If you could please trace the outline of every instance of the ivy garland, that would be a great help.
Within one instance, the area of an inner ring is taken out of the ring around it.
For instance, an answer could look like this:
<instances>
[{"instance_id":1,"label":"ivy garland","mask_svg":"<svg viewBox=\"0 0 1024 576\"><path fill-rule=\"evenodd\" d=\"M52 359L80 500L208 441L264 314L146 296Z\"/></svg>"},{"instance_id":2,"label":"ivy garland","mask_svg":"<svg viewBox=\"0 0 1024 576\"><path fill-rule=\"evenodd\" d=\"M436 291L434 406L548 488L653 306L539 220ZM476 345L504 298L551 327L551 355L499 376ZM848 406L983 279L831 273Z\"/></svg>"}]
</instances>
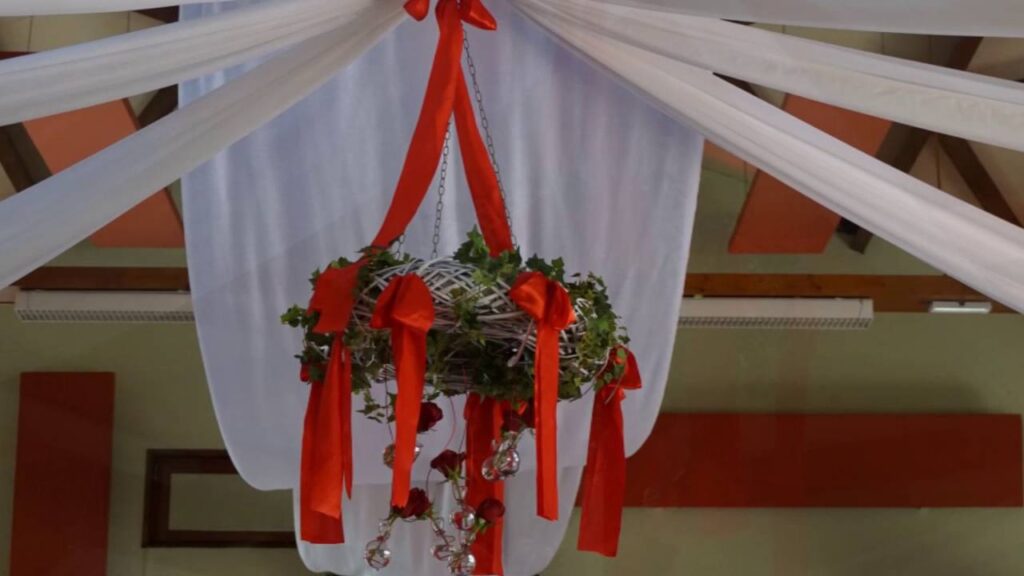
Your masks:
<instances>
[{"instance_id":1,"label":"ivy garland","mask_svg":"<svg viewBox=\"0 0 1024 576\"><path fill-rule=\"evenodd\" d=\"M583 396L592 380L594 389L598 389L621 376L625 362L609 363L608 354L614 349L625 361L623 348L629 339L611 305L603 279L593 274L572 274L567 281L562 258L547 261L535 255L524 261L517 248L492 258L481 234L474 229L453 256L454 261L473 267L473 282L483 288L510 287L521 272L536 271L562 284L568 292L577 314L577 321L586 326L575 345L576 357L560 362L559 400L576 400ZM427 335L427 365L424 401L465 393L465 388L446 386L444 380L451 358L472 359L468 364L460 363L459 369L467 374L473 383L473 391L481 395L520 404L531 400L534 392L533 352L527 349L519 362L509 367L508 344L491 341L484 337L475 309L481 290L463 290L452 294L456 326L448 330L430 330ZM372 384L388 380L385 370L391 362L391 343L387 330L368 330L351 324L343 336L346 346L354 352L357 360L352 367L352 390L363 397L364 406L359 412L379 422L394 420L388 406L394 406L394 394L389 392L384 406L371 393ZM313 332L320 315L296 304L281 316L282 323L304 330L303 349L297 356L303 368L303 380L316 383L324 379L332 336ZM371 283L373 276L384 270L413 262L412 256L368 248L362 250L365 263L359 274L357 293L362 294ZM352 261L342 258L329 264L338 268L350 265ZM314 287L319 275L319 269L309 278ZM606 366L606 370L594 381L593 376Z\"/></svg>"}]
</instances>

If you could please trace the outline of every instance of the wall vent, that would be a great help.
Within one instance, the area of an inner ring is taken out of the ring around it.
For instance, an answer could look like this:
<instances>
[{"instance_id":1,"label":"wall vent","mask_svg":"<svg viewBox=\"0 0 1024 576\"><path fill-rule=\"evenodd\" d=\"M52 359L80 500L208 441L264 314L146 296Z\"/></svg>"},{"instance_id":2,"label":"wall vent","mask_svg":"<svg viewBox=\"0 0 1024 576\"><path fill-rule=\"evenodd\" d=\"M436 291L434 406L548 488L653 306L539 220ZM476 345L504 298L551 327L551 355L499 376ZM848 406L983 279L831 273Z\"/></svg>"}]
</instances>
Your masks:
<instances>
[{"instance_id":1,"label":"wall vent","mask_svg":"<svg viewBox=\"0 0 1024 576\"><path fill-rule=\"evenodd\" d=\"M103 292L81 291L19 291L15 297L14 310L17 317L24 322L93 323L189 323L194 321L190 293L156 292Z\"/></svg>"},{"instance_id":2,"label":"wall vent","mask_svg":"<svg viewBox=\"0 0 1024 576\"><path fill-rule=\"evenodd\" d=\"M873 319L873 302L869 299L795 298L698 298L684 298L679 323L681 327L704 328L789 329L837 330L868 329Z\"/></svg>"}]
</instances>

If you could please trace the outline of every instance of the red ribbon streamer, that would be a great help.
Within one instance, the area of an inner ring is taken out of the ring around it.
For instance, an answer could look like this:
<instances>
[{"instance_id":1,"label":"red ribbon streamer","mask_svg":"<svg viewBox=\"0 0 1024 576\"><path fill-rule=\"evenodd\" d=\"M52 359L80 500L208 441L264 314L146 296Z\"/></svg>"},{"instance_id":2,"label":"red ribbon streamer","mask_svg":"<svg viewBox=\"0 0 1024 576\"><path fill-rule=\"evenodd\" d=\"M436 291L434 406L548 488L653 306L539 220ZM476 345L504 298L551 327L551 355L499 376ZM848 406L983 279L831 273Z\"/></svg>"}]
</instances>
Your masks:
<instances>
[{"instance_id":1,"label":"red ribbon streamer","mask_svg":"<svg viewBox=\"0 0 1024 576\"><path fill-rule=\"evenodd\" d=\"M330 544L345 542L341 519L341 493L343 485L351 498L352 475L351 434L351 419L342 416L351 412L351 368L347 351L339 334L334 340L324 382L311 385L304 425L304 438L301 461L300 499L301 509L301 538L311 543Z\"/></svg>"},{"instance_id":2,"label":"red ribbon streamer","mask_svg":"<svg viewBox=\"0 0 1024 576\"><path fill-rule=\"evenodd\" d=\"M479 0L440 0L435 8L440 34L421 110L389 209L372 245L381 248L391 245L407 228L427 193L440 159L448 123L453 113L471 194L483 236L493 256L513 247L504 205L485 145L479 133L461 66L463 39L462 21L486 30L496 30L496 21ZM303 438L300 495L303 540L324 543L343 543L340 510L342 484L330 470L329 462L347 462L347 475L342 476L344 482L351 483L351 394L330 395L330 402L319 384L312 384ZM319 275L307 313L319 312L320 316L314 331L324 334L342 334L347 328L355 302L359 271L366 262L362 260L342 268L330 268ZM404 7L417 21L425 18L429 9L429 0L409 0ZM338 422L350 435L329 433L319 438L317 422ZM313 504L320 501L338 502L337 512L324 516ZM337 341L331 353L332 360L338 355L348 356L343 344ZM346 388L350 392L350 377Z\"/></svg>"},{"instance_id":3,"label":"red ribbon streamer","mask_svg":"<svg viewBox=\"0 0 1024 576\"><path fill-rule=\"evenodd\" d=\"M465 418L467 422L466 451L467 488L466 499L467 503L475 508L483 501L490 497L504 502L504 482L489 482L482 474L483 461L492 455L492 443L501 439L503 420L503 409L500 403L492 398L483 397L475 393L469 393L465 408ZM503 575L502 550L503 518L499 520L478 536L471 549L477 562L474 574Z\"/></svg>"},{"instance_id":4,"label":"red ribbon streamer","mask_svg":"<svg viewBox=\"0 0 1024 576\"><path fill-rule=\"evenodd\" d=\"M535 409L537 448L537 507L539 516L551 520L558 520L557 433L557 408L559 381L559 333L575 321L575 316L568 293L560 283L549 279L540 272L525 272L519 275L509 292L510 298L523 310L535 320L537 327L537 339L534 364L535 382L534 401Z\"/></svg>"},{"instance_id":5,"label":"red ribbon streamer","mask_svg":"<svg viewBox=\"0 0 1024 576\"><path fill-rule=\"evenodd\" d=\"M621 403L625 396L625 390L640 389L641 379L635 358L632 352L622 347L614 349L606 371L614 365L622 365L625 369L619 378L604 385L598 392L594 401L587 462L581 489L582 512L578 543L579 550L596 552L611 557L617 556L626 479L626 461L624 443L624 429ZM625 359L619 357L620 351L625 353Z\"/></svg>"},{"instance_id":6,"label":"red ribbon streamer","mask_svg":"<svg viewBox=\"0 0 1024 576\"><path fill-rule=\"evenodd\" d=\"M423 393L426 364L426 335L434 321L434 309L431 293L421 278L413 273L394 277L378 298L370 326L375 329L390 329L391 334L393 361L397 375L397 395L395 411L395 444L391 503L393 507L402 507L406 504L411 483L411 471L415 456L415 445Z\"/></svg>"}]
</instances>

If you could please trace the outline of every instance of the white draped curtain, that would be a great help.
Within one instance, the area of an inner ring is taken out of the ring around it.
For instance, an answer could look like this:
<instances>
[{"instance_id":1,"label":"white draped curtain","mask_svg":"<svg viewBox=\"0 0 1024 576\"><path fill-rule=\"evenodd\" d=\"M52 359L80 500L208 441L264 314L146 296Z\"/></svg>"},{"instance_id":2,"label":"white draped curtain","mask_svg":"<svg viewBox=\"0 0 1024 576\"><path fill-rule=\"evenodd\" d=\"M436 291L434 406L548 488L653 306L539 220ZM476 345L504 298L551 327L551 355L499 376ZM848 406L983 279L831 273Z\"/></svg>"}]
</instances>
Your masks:
<instances>
[{"instance_id":1,"label":"white draped curtain","mask_svg":"<svg viewBox=\"0 0 1024 576\"><path fill-rule=\"evenodd\" d=\"M719 19L900 32L1024 36L1024 13L1013 0L714 0L517 0L489 3L499 20L498 33L469 32L517 235L525 253L564 257L571 268L605 275L617 308L631 327L646 386L626 401L627 447L631 453L644 441L657 414L670 359L695 203L702 135L771 173L810 197L995 299L1024 312L1024 231L875 160L711 75L717 72L911 125L1024 151L1024 91L1019 84L780 35ZM276 322L285 306L307 299L309 271L368 242L383 216L420 103L436 35L434 24L407 21L400 0L268 0L186 6L180 23L0 62L0 123L12 123L182 82L182 109L67 170L0 203L0 286L8 284L89 235L149 194L183 175L189 269L204 362L222 434L243 477L259 489L296 487L305 387L298 383L292 357L299 336ZM506 573L515 576L540 572L558 547L579 480L589 419L589 399L560 408L562 522L547 523L532 517L532 445L523 446L524 470L509 486ZM356 417L356 490L344 513L350 545L299 547L310 568L352 574L364 571L360 550L386 509L388 472L379 460L387 434ZM144 9L167 4L158 0L0 0L0 16ZM430 532L402 528L394 534L394 574L441 574L442 564L426 561ZM439 249L450 253L474 221L464 182L450 182ZM429 198L404 243L414 255L429 254L433 202ZM428 455L461 436L455 403L441 429L426 438ZM462 166L455 150L452 170Z\"/></svg>"}]
</instances>

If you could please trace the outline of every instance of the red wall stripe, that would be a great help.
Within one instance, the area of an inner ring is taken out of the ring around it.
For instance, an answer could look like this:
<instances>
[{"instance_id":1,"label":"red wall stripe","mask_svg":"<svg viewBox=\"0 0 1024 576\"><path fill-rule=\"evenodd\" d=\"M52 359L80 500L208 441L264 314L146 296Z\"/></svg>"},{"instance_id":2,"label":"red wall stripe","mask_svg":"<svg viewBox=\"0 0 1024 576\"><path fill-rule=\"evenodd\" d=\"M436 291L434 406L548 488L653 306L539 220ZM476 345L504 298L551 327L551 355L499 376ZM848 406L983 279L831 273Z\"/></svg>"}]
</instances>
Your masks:
<instances>
[{"instance_id":1,"label":"red wall stripe","mask_svg":"<svg viewBox=\"0 0 1024 576\"><path fill-rule=\"evenodd\" d=\"M107 544L114 406L114 375L110 373L25 373L21 375L10 566L10 576L104 576L106 572Z\"/></svg>"},{"instance_id":2,"label":"red wall stripe","mask_svg":"<svg viewBox=\"0 0 1024 576\"><path fill-rule=\"evenodd\" d=\"M1022 436L1020 415L788 415L766 414L674 414L662 413L648 441L628 462L626 506L640 507L1020 507L1024 503L1022 471Z\"/></svg>"}]
</instances>

